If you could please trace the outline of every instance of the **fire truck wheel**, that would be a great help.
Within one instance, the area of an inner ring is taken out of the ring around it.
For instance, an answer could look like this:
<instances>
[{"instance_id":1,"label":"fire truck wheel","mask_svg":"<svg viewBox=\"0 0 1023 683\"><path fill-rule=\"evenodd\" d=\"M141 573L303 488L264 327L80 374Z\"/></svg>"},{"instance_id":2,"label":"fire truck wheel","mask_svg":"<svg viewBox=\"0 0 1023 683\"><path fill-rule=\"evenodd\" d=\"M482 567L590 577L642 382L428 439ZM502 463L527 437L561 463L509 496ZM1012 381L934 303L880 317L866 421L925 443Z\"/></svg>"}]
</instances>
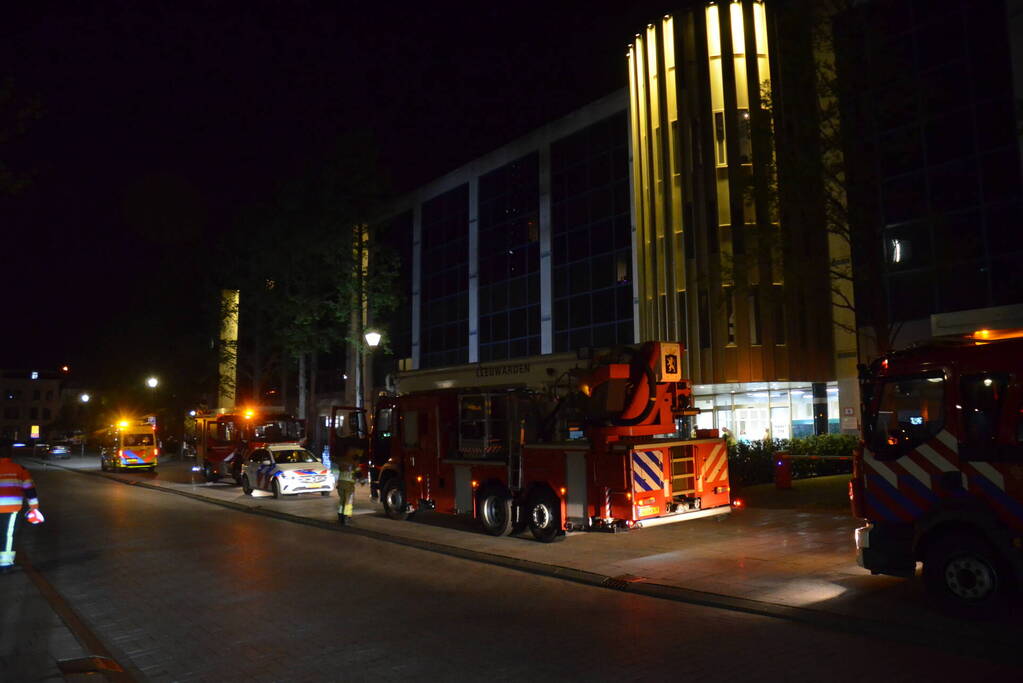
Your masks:
<instances>
[{"instance_id":1,"label":"fire truck wheel","mask_svg":"<svg viewBox=\"0 0 1023 683\"><path fill-rule=\"evenodd\" d=\"M383 505L385 513L392 519L399 520L406 520L409 516L406 503L404 490L400 481L396 477L390 479L385 483L381 497L381 501Z\"/></svg>"},{"instance_id":2,"label":"fire truck wheel","mask_svg":"<svg viewBox=\"0 0 1023 683\"><path fill-rule=\"evenodd\" d=\"M527 506L526 512L528 525L531 532L536 540L547 543L553 542L564 538L561 528L560 505L556 497L551 491L541 490L534 494Z\"/></svg>"},{"instance_id":3,"label":"fire truck wheel","mask_svg":"<svg viewBox=\"0 0 1023 683\"><path fill-rule=\"evenodd\" d=\"M938 539L929 548L924 559L923 576L926 587L945 609L961 616L989 616L1006 603L1005 599L1010 587L1009 571L1001 557L984 541L976 536L963 533L954 533Z\"/></svg>"},{"instance_id":4,"label":"fire truck wheel","mask_svg":"<svg viewBox=\"0 0 1023 683\"><path fill-rule=\"evenodd\" d=\"M282 495L278 481L275 478L272 483L272 494L275 499L280 499Z\"/></svg>"},{"instance_id":5,"label":"fire truck wheel","mask_svg":"<svg viewBox=\"0 0 1023 683\"><path fill-rule=\"evenodd\" d=\"M253 491L250 481L247 475L243 475L241 484L243 489L243 492L247 495L252 495Z\"/></svg>"},{"instance_id":6,"label":"fire truck wheel","mask_svg":"<svg viewBox=\"0 0 1023 683\"><path fill-rule=\"evenodd\" d=\"M501 490L489 489L480 494L478 504L479 517L486 533L495 536L501 536L508 535L512 529L512 502L511 497Z\"/></svg>"}]
</instances>

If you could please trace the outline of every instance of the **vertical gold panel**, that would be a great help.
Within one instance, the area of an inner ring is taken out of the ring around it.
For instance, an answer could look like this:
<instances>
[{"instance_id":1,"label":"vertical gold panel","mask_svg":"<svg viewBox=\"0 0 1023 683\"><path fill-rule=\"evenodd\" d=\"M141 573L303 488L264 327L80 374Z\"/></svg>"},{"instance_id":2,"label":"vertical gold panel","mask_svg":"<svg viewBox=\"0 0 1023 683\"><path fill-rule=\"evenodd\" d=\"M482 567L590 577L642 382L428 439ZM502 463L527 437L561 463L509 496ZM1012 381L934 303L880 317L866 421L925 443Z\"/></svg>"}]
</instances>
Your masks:
<instances>
[{"instance_id":1,"label":"vertical gold panel","mask_svg":"<svg viewBox=\"0 0 1023 683\"><path fill-rule=\"evenodd\" d=\"M666 16L662 23L662 41L664 48L666 105L668 122L669 148L668 168L670 172L671 212L673 224L671 234L671 248L674 253L672 278L673 282L672 290L676 292L685 291L685 258L683 232L691 227L682 224L682 142L680 138L679 115L674 21L671 16ZM680 308L678 315L683 315Z\"/></svg>"}]
</instances>

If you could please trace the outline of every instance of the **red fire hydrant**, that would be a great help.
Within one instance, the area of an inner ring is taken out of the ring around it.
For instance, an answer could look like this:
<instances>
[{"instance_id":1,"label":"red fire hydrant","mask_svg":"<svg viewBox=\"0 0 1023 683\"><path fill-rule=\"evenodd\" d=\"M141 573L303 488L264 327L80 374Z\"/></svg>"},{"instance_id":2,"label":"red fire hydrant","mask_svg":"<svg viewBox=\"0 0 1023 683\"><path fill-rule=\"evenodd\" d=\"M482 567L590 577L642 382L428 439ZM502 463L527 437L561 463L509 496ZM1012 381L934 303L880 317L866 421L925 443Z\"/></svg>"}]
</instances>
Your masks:
<instances>
[{"instance_id":1,"label":"red fire hydrant","mask_svg":"<svg viewBox=\"0 0 1023 683\"><path fill-rule=\"evenodd\" d=\"M777 452L775 455L775 465L774 476L776 489L783 490L792 488L792 462L787 452Z\"/></svg>"}]
</instances>

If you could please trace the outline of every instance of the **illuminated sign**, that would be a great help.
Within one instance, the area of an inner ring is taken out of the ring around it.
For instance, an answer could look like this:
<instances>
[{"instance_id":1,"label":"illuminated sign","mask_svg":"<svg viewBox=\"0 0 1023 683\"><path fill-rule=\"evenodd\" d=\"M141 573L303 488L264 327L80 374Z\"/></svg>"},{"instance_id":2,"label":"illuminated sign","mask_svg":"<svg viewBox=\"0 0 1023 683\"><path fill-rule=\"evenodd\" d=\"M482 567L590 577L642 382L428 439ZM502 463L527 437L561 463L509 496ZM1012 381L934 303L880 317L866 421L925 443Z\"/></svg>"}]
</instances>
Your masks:
<instances>
[{"instance_id":1,"label":"illuminated sign","mask_svg":"<svg viewBox=\"0 0 1023 683\"><path fill-rule=\"evenodd\" d=\"M30 438L34 439L38 439L40 436L40 425L32 425L30 429Z\"/></svg>"}]
</instances>

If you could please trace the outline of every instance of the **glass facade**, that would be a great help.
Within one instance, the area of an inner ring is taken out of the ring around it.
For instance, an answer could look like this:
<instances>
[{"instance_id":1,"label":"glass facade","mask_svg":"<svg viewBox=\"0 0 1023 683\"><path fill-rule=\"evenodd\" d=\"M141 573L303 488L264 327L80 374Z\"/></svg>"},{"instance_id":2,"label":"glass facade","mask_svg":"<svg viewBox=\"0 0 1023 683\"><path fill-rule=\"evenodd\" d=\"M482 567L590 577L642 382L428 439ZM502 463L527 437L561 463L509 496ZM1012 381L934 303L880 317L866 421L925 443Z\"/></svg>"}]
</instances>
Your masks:
<instances>
[{"instance_id":1,"label":"glass facade","mask_svg":"<svg viewBox=\"0 0 1023 683\"><path fill-rule=\"evenodd\" d=\"M954 0L937 3L874 2L853 13L854 22L839 22L855 34L846 37L844 59L858 82L851 111L861 118L852 122L864 137L855 146L866 157L860 161L875 168L857 200L874 207L880 238L889 317L895 320L912 320L936 313L1023 302L1023 281L1018 264L1023 256L1023 211L1018 140L1012 95L1010 50L1004 1L976 2Z\"/></svg>"},{"instance_id":2,"label":"glass facade","mask_svg":"<svg viewBox=\"0 0 1023 683\"><path fill-rule=\"evenodd\" d=\"M694 404L703 411L695 418L699 429L716 429L738 440L753 441L767 438L788 439L814 435L814 422L812 388L810 384L771 383L695 386ZM827 389L829 433L840 432L839 416L840 412L837 384L831 381Z\"/></svg>"},{"instance_id":3,"label":"glass facade","mask_svg":"<svg viewBox=\"0 0 1023 683\"><path fill-rule=\"evenodd\" d=\"M465 184L423 203L422 208L421 358L420 366L424 368L461 364L468 362L468 218L469 198L468 185Z\"/></svg>"},{"instance_id":4,"label":"glass facade","mask_svg":"<svg viewBox=\"0 0 1023 683\"><path fill-rule=\"evenodd\" d=\"M602 347L633 342L633 285L630 214L627 117L624 112L598 122L551 145L551 211L554 350L558 352L593 346Z\"/></svg>"},{"instance_id":5,"label":"glass facade","mask_svg":"<svg viewBox=\"0 0 1023 683\"><path fill-rule=\"evenodd\" d=\"M538 154L533 153L480 177L478 202L479 252L479 358L481 362L540 354L540 316L539 169Z\"/></svg>"}]
</instances>

